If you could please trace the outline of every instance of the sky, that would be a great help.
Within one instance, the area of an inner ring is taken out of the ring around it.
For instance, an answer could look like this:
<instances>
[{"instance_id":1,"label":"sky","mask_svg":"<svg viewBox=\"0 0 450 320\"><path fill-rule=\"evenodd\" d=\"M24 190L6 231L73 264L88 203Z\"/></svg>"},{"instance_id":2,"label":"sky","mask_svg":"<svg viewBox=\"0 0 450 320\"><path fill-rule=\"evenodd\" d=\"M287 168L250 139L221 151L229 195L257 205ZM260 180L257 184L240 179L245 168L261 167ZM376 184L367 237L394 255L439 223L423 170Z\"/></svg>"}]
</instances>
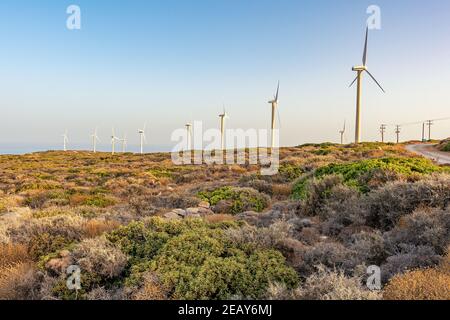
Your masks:
<instances>
[{"instance_id":1,"label":"sky","mask_svg":"<svg viewBox=\"0 0 450 320\"><path fill-rule=\"evenodd\" d=\"M0 151L47 149L62 148L62 135L67 129L71 148L88 148L91 134L97 126L103 149L108 150L112 126L118 135L127 135L131 149L136 149L139 141L138 130L147 122L148 150L167 150L176 143L169 140L173 131L184 126L185 122L202 121L205 128L217 128L224 103L230 116L227 127L266 129L270 127L271 108L267 101L273 96L278 80L281 84L279 105L281 146L293 146L308 142L339 142L339 129L347 122L346 140L350 142L354 134L355 102L356 89L348 86L355 76L350 67L361 63L368 5L378 5L381 9L381 30L370 30L368 61L369 69L386 89L386 95L367 77L363 78L362 117L362 136L364 141L380 140L378 127L383 123L388 124L387 139L394 141L394 124L450 117L450 62L450 2L439 0L245 0L70 0L1 0L0 5ZM66 27L67 7L73 4L81 8L81 30L70 30ZM402 128L401 140L420 139L422 125L410 125ZM439 121L433 126L433 138L450 137L450 121Z\"/></svg>"}]
</instances>

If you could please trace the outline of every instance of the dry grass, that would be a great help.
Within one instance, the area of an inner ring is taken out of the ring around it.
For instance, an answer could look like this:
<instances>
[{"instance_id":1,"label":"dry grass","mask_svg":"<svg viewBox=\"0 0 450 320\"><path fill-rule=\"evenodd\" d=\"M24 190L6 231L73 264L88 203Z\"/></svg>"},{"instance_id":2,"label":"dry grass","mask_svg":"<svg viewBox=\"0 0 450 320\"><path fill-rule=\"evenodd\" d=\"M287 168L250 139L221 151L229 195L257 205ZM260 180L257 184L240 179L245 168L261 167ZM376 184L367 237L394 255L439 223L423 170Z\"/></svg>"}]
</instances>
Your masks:
<instances>
[{"instance_id":1,"label":"dry grass","mask_svg":"<svg viewBox=\"0 0 450 320\"><path fill-rule=\"evenodd\" d=\"M38 298L38 286L35 268L31 263L17 263L0 269L0 300L29 300Z\"/></svg>"},{"instance_id":2,"label":"dry grass","mask_svg":"<svg viewBox=\"0 0 450 320\"><path fill-rule=\"evenodd\" d=\"M432 268L411 271L404 274L395 276L384 289L384 300L450 300L450 249L444 258L439 266Z\"/></svg>"},{"instance_id":3,"label":"dry grass","mask_svg":"<svg viewBox=\"0 0 450 320\"><path fill-rule=\"evenodd\" d=\"M420 270L412 271L402 275L395 276L388 284L384 291L384 300L450 300L450 273L445 273L438 269L426 269L424 270Z\"/></svg>"},{"instance_id":4,"label":"dry grass","mask_svg":"<svg viewBox=\"0 0 450 320\"><path fill-rule=\"evenodd\" d=\"M120 223L115 221L108 220L92 219L87 222L83 225L83 229L84 233L87 238L95 238L103 234L114 230L120 227Z\"/></svg>"},{"instance_id":5,"label":"dry grass","mask_svg":"<svg viewBox=\"0 0 450 320\"><path fill-rule=\"evenodd\" d=\"M0 244L0 268L2 268L16 264L26 262L30 260L27 247L25 245L8 243L9 244Z\"/></svg>"},{"instance_id":6,"label":"dry grass","mask_svg":"<svg viewBox=\"0 0 450 320\"><path fill-rule=\"evenodd\" d=\"M216 215L205 216L204 220L205 219L208 223L218 223L222 222L235 221L236 219L234 216L225 214L214 214Z\"/></svg>"}]
</instances>

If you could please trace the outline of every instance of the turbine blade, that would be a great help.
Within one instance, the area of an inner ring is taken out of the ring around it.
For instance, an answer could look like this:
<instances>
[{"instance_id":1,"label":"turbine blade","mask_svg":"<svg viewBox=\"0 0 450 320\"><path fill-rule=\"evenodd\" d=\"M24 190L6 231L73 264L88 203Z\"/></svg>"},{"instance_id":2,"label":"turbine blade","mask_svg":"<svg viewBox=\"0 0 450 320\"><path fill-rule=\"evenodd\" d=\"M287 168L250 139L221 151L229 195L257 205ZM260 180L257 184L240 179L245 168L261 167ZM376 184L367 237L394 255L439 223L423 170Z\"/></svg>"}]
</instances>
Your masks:
<instances>
[{"instance_id":1,"label":"turbine blade","mask_svg":"<svg viewBox=\"0 0 450 320\"><path fill-rule=\"evenodd\" d=\"M366 66L367 58L368 42L368 34L369 30L368 25L366 31L365 43L363 57L363 66Z\"/></svg>"},{"instance_id":2,"label":"turbine blade","mask_svg":"<svg viewBox=\"0 0 450 320\"><path fill-rule=\"evenodd\" d=\"M379 87L383 92L384 94L385 92L385 91L381 85L380 84L371 73L367 70L366 71L369 75Z\"/></svg>"},{"instance_id":3,"label":"turbine blade","mask_svg":"<svg viewBox=\"0 0 450 320\"><path fill-rule=\"evenodd\" d=\"M279 94L280 82L278 82L277 91L275 97L275 102L279 102L278 101Z\"/></svg>"},{"instance_id":4,"label":"turbine blade","mask_svg":"<svg viewBox=\"0 0 450 320\"><path fill-rule=\"evenodd\" d=\"M358 75L349 86L350 87L352 87L355 82L357 81L358 77Z\"/></svg>"}]
</instances>

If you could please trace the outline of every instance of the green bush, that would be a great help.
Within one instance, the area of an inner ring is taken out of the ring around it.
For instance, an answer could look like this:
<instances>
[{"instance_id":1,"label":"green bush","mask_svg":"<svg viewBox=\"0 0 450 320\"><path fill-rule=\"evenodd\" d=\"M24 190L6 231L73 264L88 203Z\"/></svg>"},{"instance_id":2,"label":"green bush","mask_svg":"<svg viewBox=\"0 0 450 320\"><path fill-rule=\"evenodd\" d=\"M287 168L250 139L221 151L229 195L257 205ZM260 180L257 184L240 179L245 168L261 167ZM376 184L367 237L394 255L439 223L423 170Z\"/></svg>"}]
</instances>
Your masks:
<instances>
[{"instance_id":1,"label":"green bush","mask_svg":"<svg viewBox=\"0 0 450 320\"><path fill-rule=\"evenodd\" d=\"M294 165L290 164L282 164L279 169L279 173L278 173L281 177L287 181L292 181L300 177L304 172L304 170L299 166Z\"/></svg>"},{"instance_id":2,"label":"green bush","mask_svg":"<svg viewBox=\"0 0 450 320\"><path fill-rule=\"evenodd\" d=\"M391 158L371 159L354 162L339 164L334 163L318 169L314 173L313 177L319 179L325 176L332 175L341 175L346 185L358 188L363 194L368 192L372 189L369 185L372 179L379 179L389 181L393 176L398 177L393 179L394 181L399 177L409 178L415 175L424 175L436 172L450 172L450 168L441 167L433 164L430 160L421 158ZM307 188L310 178L306 177L297 181L293 188L293 197L297 199L305 199L307 195Z\"/></svg>"},{"instance_id":3,"label":"green bush","mask_svg":"<svg viewBox=\"0 0 450 320\"><path fill-rule=\"evenodd\" d=\"M224 234L224 230L238 227L236 223L230 222L215 224L209 224L201 220L164 221L158 218L153 218L144 223L134 223L111 233L108 239L118 244L121 249L131 257L129 261L129 274L124 283L128 286L139 286L146 272L150 271L157 275L163 286L167 288L171 299L228 299L235 296L247 297L256 299L262 297L271 282L285 283L287 287L292 288L298 284L298 278L296 272L285 264L285 260L281 253L274 250L249 250L231 242Z\"/></svg>"},{"instance_id":4,"label":"green bush","mask_svg":"<svg viewBox=\"0 0 450 320\"><path fill-rule=\"evenodd\" d=\"M64 248L70 245L73 241L62 236L58 235L51 235L48 233L42 233L35 236L30 240L28 248L29 248L29 253L32 258L37 261L42 257L55 252Z\"/></svg>"},{"instance_id":5,"label":"green bush","mask_svg":"<svg viewBox=\"0 0 450 320\"><path fill-rule=\"evenodd\" d=\"M204 201L208 202L215 207L218 203L223 200L227 200L231 202L230 208L228 213L233 214L237 214L246 211L253 210L251 211L261 212L267 207L269 202L268 197L251 188L241 188L227 187L223 187L212 191L205 191L198 193L198 197Z\"/></svg>"}]
</instances>

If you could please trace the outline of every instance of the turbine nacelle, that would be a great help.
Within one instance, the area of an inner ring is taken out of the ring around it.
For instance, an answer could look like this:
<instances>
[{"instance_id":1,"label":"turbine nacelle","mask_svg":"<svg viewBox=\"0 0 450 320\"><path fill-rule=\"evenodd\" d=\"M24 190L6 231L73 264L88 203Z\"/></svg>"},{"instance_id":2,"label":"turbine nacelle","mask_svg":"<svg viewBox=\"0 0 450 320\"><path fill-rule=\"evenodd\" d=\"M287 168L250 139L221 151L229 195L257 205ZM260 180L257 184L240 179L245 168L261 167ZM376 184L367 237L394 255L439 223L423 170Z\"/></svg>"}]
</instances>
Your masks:
<instances>
[{"instance_id":1,"label":"turbine nacelle","mask_svg":"<svg viewBox=\"0 0 450 320\"><path fill-rule=\"evenodd\" d=\"M366 66L354 66L353 68L352 66L352 71L360 71L358 72L366 71L368 70Z\"/></svg>"}]
</instances>

